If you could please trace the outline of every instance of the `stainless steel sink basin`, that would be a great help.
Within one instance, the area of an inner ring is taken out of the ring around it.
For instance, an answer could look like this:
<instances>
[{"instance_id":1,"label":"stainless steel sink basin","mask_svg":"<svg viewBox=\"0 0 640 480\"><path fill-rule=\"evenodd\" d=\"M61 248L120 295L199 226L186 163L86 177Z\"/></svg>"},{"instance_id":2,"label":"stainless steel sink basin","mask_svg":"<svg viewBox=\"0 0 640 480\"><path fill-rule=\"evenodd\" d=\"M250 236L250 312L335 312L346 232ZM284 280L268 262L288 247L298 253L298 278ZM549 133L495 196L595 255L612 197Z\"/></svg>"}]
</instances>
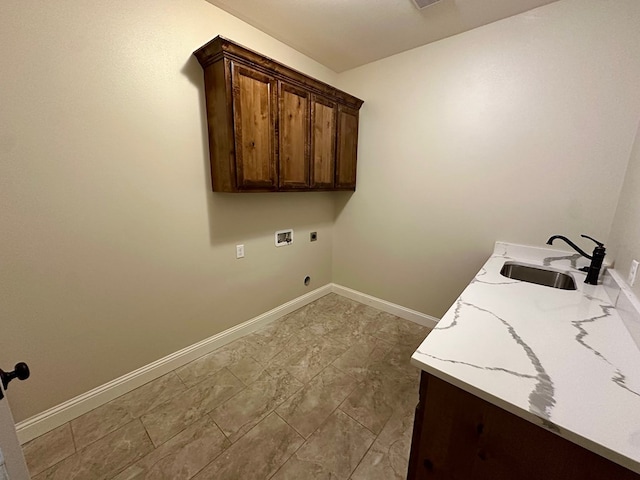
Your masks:
<instances>
[{"instance_id":1,"label":"stainless steel sink basin","mask_svg":"<svg viewBox=\"0 0 640 480\"><path fill-rule=\"evenodd\" d=\"M567 290L576 290L576 284L574 279L570 274L538 267L528 265L510 261L505 263L500 272L504 277L550 287Z\"/></svg>"}]
</instances>

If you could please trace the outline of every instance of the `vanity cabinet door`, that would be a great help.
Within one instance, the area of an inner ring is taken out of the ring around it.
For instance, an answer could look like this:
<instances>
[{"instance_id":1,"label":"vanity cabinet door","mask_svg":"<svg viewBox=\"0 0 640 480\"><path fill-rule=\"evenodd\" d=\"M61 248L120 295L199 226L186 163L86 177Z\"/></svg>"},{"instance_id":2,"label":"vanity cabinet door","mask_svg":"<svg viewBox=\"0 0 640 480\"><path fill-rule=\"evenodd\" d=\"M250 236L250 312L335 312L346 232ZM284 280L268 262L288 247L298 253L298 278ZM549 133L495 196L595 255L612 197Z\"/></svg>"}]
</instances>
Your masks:
<instances>
[{"instance_id":1,"label":"vanity cabinet door","mask_svg":"<svg viewBox=\"0 0 640 480\"><path fill-rule=\"evenodd\" d=\"M292 189L309 189L310 175L309 169L310 157L310 93L306 90L301 89L284 82L279 82L279 186L281 190Z\"/></svg>"},{"instance_id":2,"label":"vanity cabinet door","mask_svg":"<svg viewBox=\"0 0 640 480\"><path fill-rule=\"evenodd\" d=\"M277 176L276 163L277 155L276 132L276 80L272 77L240 64L232 63L232 79L233 89L232 93L235 146L236 174L238 189L242 190L261 189L277 189L276 180Z\"/></svg>"},{"instance_id":3,"label":"vanity cabinet door","mask_svg":"<svg viewBox=\"0 0 640 480\"><path fill-rule=\"evenodd\" d=\"M358 132L358 119L359 115L358 110L352 109L341 104L338 108L337 141L336 189L344 189L355 190L356 184L356 165Z\"/></svg>"},{"instance_id":4,"label":"vanity cabinet door","mask_svg":"<svg viewBox=\"0 0 640 480\"><path fill-rule=\"evenodd\" d=\"M313 95L311 103L311 187L321 189L330 189L334 187L335 181L336 132L337 104L333 101L317 95Z\"/></svg>"},{"instance_id":5,"label":"vanity cabinet door","mask_svg":"<svg viewBox=\"0 0 640 480\"><path fill-rule=\"evenodd\" d=\"M436 479L441 480L533 480L548 479L577 480L639 480L640 476L629 470L568 440L460 389L438 378L422 372L420 392L420 403L416 409L409 467L408 480Z\"/></svg>"}]
</instances>

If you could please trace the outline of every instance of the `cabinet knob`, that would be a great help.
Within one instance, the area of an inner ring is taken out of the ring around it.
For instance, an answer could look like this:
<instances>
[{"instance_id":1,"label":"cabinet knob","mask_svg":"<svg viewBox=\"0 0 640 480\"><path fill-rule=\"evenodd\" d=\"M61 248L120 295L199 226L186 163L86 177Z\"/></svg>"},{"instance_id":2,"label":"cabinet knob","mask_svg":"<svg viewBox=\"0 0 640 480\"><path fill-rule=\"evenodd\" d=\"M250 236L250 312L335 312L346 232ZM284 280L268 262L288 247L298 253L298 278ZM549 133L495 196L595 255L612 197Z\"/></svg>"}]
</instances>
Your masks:
<instances>
[{"instance_id":1,"label":"cabinet knob","mask_svg":"<svg viewBox=\"0 0 640 480\"><path fill-rule=\"evenodd\" d=\"M424 467L429 471L433 471L433 464L431 460L429 459L425 459L423 463Z\"/></svg>"}]
</instances>

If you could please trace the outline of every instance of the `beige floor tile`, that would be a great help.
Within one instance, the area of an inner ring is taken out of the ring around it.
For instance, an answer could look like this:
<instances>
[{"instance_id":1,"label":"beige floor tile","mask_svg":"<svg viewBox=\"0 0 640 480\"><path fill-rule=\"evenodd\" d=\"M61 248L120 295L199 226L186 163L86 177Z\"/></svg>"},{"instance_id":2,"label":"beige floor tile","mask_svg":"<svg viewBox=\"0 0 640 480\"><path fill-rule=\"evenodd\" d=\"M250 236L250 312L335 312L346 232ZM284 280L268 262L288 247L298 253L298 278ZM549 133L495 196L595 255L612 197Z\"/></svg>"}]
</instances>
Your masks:
<instances>
[{"instance_id":1,"label":"beige floor tile","mask_svg":"<svg viewBox=\"0 0 640 480\"><path fill-rule=\"evenodd\" d=\"M126 467L151 451L153 447L140 421L135 420L100 439L37 476L33 480L104 480L109 479Z\"/></svg>"},{"instance_id":2,"label":"beige floor tile","mask_svg":"<svg viewBox=\"0 0 640 480\"><path fill-rule=\"evenodd\" d=\"M380 312L378 316L370 322L368 333L383 340L398 344L411 344L420 343L426 336L430 330L427 328L385 312Z\"/></svg>"},{"instance_id":3,"label":"beige floor tile","mask_svg":"<svg viewBox=\"0 0 640 480\"><path fill-rule=\"evenodd\" d=\"M386 424L374 443L361 462L352 476L352 480L402 480L406 478L409 458L415 408L418 402L417 394L412 401L402 402Z\"/></svg>"},{"instance_id":4,"label":"beige floor tile","mask_svg":"<svg viewBox=\"0 0 640 480\"><path fill-rule=\"evenodd\" d=\"M204 467L231 445L229 441L209 417L205 416L119 474L114 480L189 480Z\"/></svg>"},{"instance_id":5,"label":"beige floor tile","mask_svg":"<svg viewBox=\"0 0 640 480\"><path fill-rule=\"evenodd\" d=\"M253 427L270 413L279 405L301 388L304 385L287 372L283 370L273 370L269 373L264 372L258 380L211 412L211 416L229 439L233 442L237 441L241 436Z\"/></svg>"},{"instance_id":6,"label":"beige floor tile","mask_svg":"<svg viewBox=\"0 0 640 480\"><path fill-rule=\"evenodd\" d=\"M312 342L319 337L330 338L333 340L339 339L343 343L348 343L348 339L342 337L336 332L340 331L344 332L347 324L351 324L357 321L351 313L353 309L336 304L336 306L325 309L315 309L313 315L314 321L298 333L300 340L304 342Z\"/></svg>"},{"instance_id":7,"label":"beige floor tile","mask_svg":"<svg viewBox=\"0 0 640 480\"><path fill-rule=\"evenodd\" d=\"M147 414L140 417L155 447L160 445L215 408L242 390L245 386L225 368L207 378L171 400L159 406Z\"/></svg>"},{"instance_id":8,"label":"beige floor tile","mask_svg":"<svg viewBox=\"0 0 640 480\"><path fill-rule=\"evenodd\" d=\"M350 299L334 293L331 293L317 300L311 305L315 314L324 314L328 312L340 314L354 310L361 305L360 303Z\"/></svg>"},{"instance_id":9,"label":"beige floor tile","mask_svg":"<svg viewBox=\"0 0 640 480\"><path fill-rule=\"evenodd\" d=\"M415 381L405 376L398 374L396 369L390 366L385 369L375 370L371 369L363 381L340 406L339 408L376 434L380 433L382 429L393 413L406 398L414 398L418 388L417 376Z\"/></svg>"},{"instance_id":10,"label":"beige floor tile","mask_svg":"<svg viewBox=\"0 0 640 480\"><path fill-rule=\"evenodd\" d=\"M402 437L385 449L375 443L368 452L351 477L352 480L403 480L407 478L408 460L408 452L410 448L411 438Z\"/></svg>"},{"instance_id":11,"label":"beige floor tile","mask_svg":"<svg viewBox=\"0 0 640 480\"><path fill-rule=\"evenodd\" d=\"M344 344L321 337L316 337L313 342L307 343L294 343L291 348L281 352L270 363L269 369L274 367L284 369L301 382L306 383L318 374L327 366L334 361L349 348Z\"/></svg>"},{"instance_id":12,"label":"beige floor tile","mask_svg":"<svg viewBox=\"0 0 640 480\"><path fill-rule=\"evenodd\" d=\"M246 358L251 347L247 342L245 338L241 338L222 347L187 364L175 370L176 373L188 387L192 387L206 378L220 371L220 370Z\"/></svg>"},{"instance_id":13,"label":"beige floor tile","mask_svg":"<svg viewBox=\"0 0 640 480\"><path fill-rule=\"evenodd\" d=\"M349 309L345 315L332 315L333 322L333 328L325 334L326 337L350 345L361 341L365 337L370 336L371 327L371 323L381 312L365 305L360 305L354 309Z\"/></svg>"},{"instance_id":14,"label":"beige floor tile","mask_svg":"<svg viewBox=\"0 0 640 480\"><path fill-rule=\"evenodd\" d=\"M314 302L291 313L286 315L277 321L292 328L292 333L295 334L301 329L306 327L315 321L314 314Z\"/></svg>"},{"instance_id":15,"label":"beige floor tile","mask_svg":"<svg viewBox=\"0 0 640 480\"><path fill-rule=\"evenodd\" d=\"M228 366L228 368L234 376L241 380L245 385L249 385L257 380L261 376L265 369L264 365L259 363L251 357L245 357Z\"/></svg>"},{"instance_id":16,"label":"beige floor tile","mask_svg":"<svg viewBox=\"0 0 640 480\"><path fill-rule=\"evenodd\" d=\"M32 477L32 480L94 480L100 478L96 476L92 477L88 476L87 465L83 457L76 453L60 462L52 467L37 475Z\"/></svg>"},{"instance_id":17,"label":"beige floor tile","mask_svg":"<svg viewBox=\"0 0 640 480\"><path fill-rule=\"evenodd\" d=\"M407 401L399 402L396 409L376 439L376 443L385 448L389 447L396 441L402 437L406 437L411 438L413 431L413 427L415 412L415 408L418 404L419 398L417 388L416 394L411 396Z\"/></svg>"},{"instance_id":18,"label":"beige floor tile","mask_svg":"<svg viewBox=\"0 0 640 480\"><path fill-rule=\"evenodd\" d=\"M336 410L327 421L305 443L274 476L272 480L325 479L348 479L375 439L375 435L340 410Z\"/></svg>"},{"instance_id":19,"label":"beige floor tile","mask_svg":"<svg viewBox=\"0 0 640 480\"><path fill-rule=\"evenodd\" d=\"M249 355L261 364L268 362L285 349L289 347L290 343L292 342L293 336L289 335L281 335L275 334L269 335L264 332L257 332L245 337L247 341L251 346Z\"/></svg>"},{"instance_id":20,"label":"beige floor tile","mask_svg":"<svg viewBox=\"0 0 640 480\"><path fill-rule=\"evenodd\" d=\"M30 474L34 476L42 472L75 453L75 449L70 425L67 423L27 443L23 447L23 451Z\"/></svg>"},{"instance_id":21,"label":"beige floor tile","mask_svg":"<svg viewBox=\"0 0 640 480\"><path fill-rule=\"evenodd\" d=\"M137 418L161 404L168 401L187 389L175 374L171 372L81 416L71 422L73 433L77 448L81 449L111 432Z\"/></svg>"},{"instance_id":22,"label":"beige floor tile","mask_svg":"<svg viewBox=\"0 0 640 480\"><path fill-rule=\"evenodd\" d=\"M402 375L414 379L419 378L420 369L412 364L411 363L411 357L421 342L422 341L415 343L415 346L401 345L391 345L386 353L384 359L377 360L388 366L396 369L397 372Z\"/></svg>"},{"instance_id":23,"label":"beige floor tile","mask_svg":"<svg viewBox=\"0 0 640 480\"><path fill-rule=\"evenodd\" d=\"M355 388L357 383L353 377L338 370L330 365L300 390L284 402L276 411L284 420L307 439L331 414Z\"/></svg>"},{"instance_id":24,"label":"beige floor tile","mask_svg":"<svg viewBox=\"0 0 640 480\"><path fill-rule=\"evenodd\" d=\"M333 366L361 381L365 378L369 371L369 368L374 364L384 359L392 348L392 346L370 335L364 335L356 341L339 357L332 363Z\"/></svg>"},{"instance_id":25,"label":"beige floor tile","mask_svg":"<svg viewBox=\"0 0 640 480\"><path fill-rule=\"evenodd\" d=\"M261 480L270 478L277 470L300 446L304 440L276 414L272 413L263 420L198 474L193 480Z\"/></svg>"}]
</instances>

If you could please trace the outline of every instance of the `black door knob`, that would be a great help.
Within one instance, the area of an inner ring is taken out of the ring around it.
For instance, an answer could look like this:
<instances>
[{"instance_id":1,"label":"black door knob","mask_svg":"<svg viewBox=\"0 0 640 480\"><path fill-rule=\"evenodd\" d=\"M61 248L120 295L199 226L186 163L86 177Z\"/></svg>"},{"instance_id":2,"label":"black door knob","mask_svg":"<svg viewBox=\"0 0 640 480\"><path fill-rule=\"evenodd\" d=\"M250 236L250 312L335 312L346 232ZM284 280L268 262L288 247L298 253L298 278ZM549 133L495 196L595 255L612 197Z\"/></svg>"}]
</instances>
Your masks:
<instances>
[{"instance_id":1,"label":"black door knob","mask_svg":"<svg viewBox=\"0 0 640 480\"><path fill-rule=\"evenodd\" d=\"M3 386L5 390L8 388L8 384L15 378L22 380L29 378L30 373L29 368L26 363L20 362L15 365L14 371L10 372L5 372L0 369L0 376Z\"/></svg>"}]
</instances>

